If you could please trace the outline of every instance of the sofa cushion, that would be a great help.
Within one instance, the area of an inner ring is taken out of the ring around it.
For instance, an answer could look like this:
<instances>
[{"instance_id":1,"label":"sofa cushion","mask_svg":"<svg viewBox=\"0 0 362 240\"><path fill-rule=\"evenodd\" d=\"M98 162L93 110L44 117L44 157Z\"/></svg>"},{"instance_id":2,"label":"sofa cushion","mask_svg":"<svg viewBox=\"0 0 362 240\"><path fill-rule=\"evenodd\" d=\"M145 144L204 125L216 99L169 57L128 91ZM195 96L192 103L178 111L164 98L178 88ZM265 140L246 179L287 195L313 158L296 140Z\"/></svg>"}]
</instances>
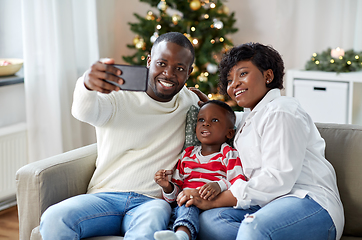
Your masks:
<instances>
[{"instance_id":1,"label":"sofa cushion","mask_svg":"<svg viewBox=\"0 0 362 240\"><path fill-rule=\"evenodd\" d=\"M344 235L358 236L362 237L362 192L361 188L362 180L362 175L360 171L362 170L362 126L352 125L317 123L317 127L326 143L326 150L325 155L327 160L330 161L336 171L338 188L344 208L345 220Z\"/></svg>"},{"instance_id":2,"label":"sofa cushion","mask_svg":"<svg viewBox=\"0 0 362 240\"><path fill-rule=\"evenodd\" d=\"M185 141L184 145L183 150L191 146L199 145L201 144L197 138L196 133L197 116L199 111L199 107L192 105L188 111L186 116L185 135Z\"/></svg>"}]
</instances>

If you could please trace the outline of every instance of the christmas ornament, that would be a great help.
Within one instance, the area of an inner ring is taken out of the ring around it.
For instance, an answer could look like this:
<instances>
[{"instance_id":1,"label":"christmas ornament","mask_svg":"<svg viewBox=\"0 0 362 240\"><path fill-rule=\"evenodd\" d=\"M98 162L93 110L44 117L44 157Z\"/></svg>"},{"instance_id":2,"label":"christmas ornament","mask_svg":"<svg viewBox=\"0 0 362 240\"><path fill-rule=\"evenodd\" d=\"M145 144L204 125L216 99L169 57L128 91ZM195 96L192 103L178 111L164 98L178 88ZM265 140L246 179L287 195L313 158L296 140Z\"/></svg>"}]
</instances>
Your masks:
<instances>
[{"instance_id":1,"label":"christmas ornament","mask_svg":"<svg viewBox=\"0 0 362 240\"><path fill-rule=\"evenodd\" d=\"M214 74L217 72L218 68L218 66L214 64L210 63L206 66L208 67L206 68L209 73Z\"/></svg>"},{"instance_id":2,"label":"christmas ornament","mask_svg":"<svg viewBox=\"0 0 362 240\"><path fill-rule=\"evenodd\" d=\"M205 74L204 72L200 74L197 78L198 81L201 82L207 82L208 81L208 77L206 75L208 74Z\"/></svg>"},{"instance_id":3,"label":"christmas ornament","mask_svg":"<svg viewBox=\"0 0 362 240\"><path fill-rule=\"evenodd\" d=\"M155 18L155 17L152 11L148 11L148 12L145 18L147 19L145 20L154 20Z\"/></svg>"},{"instance_id":4,"label":"christmas ornament","mask_svg":"<svg viewBox=\"0 0 362 240\"><path fill-rule=\"evenodd\" d=\"M198 10L199 8L200 10L201 4L199 0L192 0L190 3L190 8L194 11Z\"/></svg>"},{"instance_id":5,"label":"christmas ornament","mask_svg":"<svg viewBox=\"0 0 362 240\"><path fill-rule=\"evenodd\" d=\"M224 26L222 21L217 19L213 19L213 26L218 29L222 29L223 27Z\"/></svg>"},{"instance_id":6,"label":"christmas ornament","mask_svg":"<svg viewBox=\"0 0 362 240\"><path fill-rule=\"evenodd\" d=\"M212 93L208 94L208 96L210 100L219 100L224 101L224 96L218 93Z\"/></svg>"},{"instance_id":7,"label":"christmas ornament","mask_svg":"<svg viewBox=\"0 0 362 240\"><path fill-rule=\"evenodd\" d=\"M194 74L199 71L199 69L194 63L193 66L193 72L192 70L191 75L195 75Z\"/></svg>"},{"instance_id":8,"label":"christmas ornament","mask_svg":"<svg viewBox=\"0 0 362 240\"><path fill-rule=\"evenodd\" d=\"M165 12L170 16L172 16L176 14L180 16L182 20L183 16L183 13L180 11L176 9L173 9L168 7Z\"/></svg>"},{"instance_id":9,"label":"christmas ornament","mask_svg":"<svg viewBox=\"0 0 362 240\"><path fill-rule=\"evenodd\" d=\"M133 39L133 45L136 45L139 41L140 40L139 35L136 35Z\"/></svg>"},{"instance_id":10,"label":"christmas ornament","mask_svg":"<svg viewBox=\"0 0 362 240\"><path fill-rule=\"evenodd\" d=\"M172 21L174 25L177 25L180 20L181 20L181 16L177 14L173 14L175 15L172 15Z\"/></svg>"},{"instance_id":11,"label":"christmas ornament","mask_svg":"<svg viewBox=\"0 0 362 240\"><path fill-rule=\"evenodd\" d=\"M139 40L135 45L136 48L139 49L143 49L146 45L146 44L143 38L140 38Z\"/></svg>"},{"instance_id":12,"label":"christmas ornament","mask_svg":"<svg viewBox=\"0 0 362 240\"><path fill-rule=\"evenodd\" d=\"M158 37L159 36L157 32L154 32L154 33L150 38L151 43L154 43Z\"/></svg>"},{"instance_id":13,"label":"christmas ornament","mask_svg":"<svg viewBox=\"0 0 362 240\"><path fill-rule=\"evenodd\" d=\"M194 46L197 46L199 42L197 38L193 38L192 41L191 41Z\"/></svg>"},{"instance_id":14,"label":"christmas ornament","mask_svg":"<svg viewBox=\"0 0 362 240\"><path fill-rule=\"evenodd\" d=\"M184 37L185 35L187 39L188 37L188 40L192 43L193 38L192 38L190 34L184 33Z\"/></svg>"},{"instance_id":15,"label":"christmas ornament","mask_svg":"<svg viewBox=\"0 0 362 240\"><path fill-rule=\"evenodd\" d=\"M166 11L167 7L167 5L165 1L166 0L162 0L158 3L157 8L160 9L162 11Z\"/></svg>"},{"instance_id":16,"label":"christmas ornament","mask_svg":"<svg viewBox=\"0 0 362 240\"><path fill-rule=\"evenodd\" d=\"M230 11L228 7L224 5L223 6L223 13L227 15L228 15Z\"/></svg>"}]
</instances>

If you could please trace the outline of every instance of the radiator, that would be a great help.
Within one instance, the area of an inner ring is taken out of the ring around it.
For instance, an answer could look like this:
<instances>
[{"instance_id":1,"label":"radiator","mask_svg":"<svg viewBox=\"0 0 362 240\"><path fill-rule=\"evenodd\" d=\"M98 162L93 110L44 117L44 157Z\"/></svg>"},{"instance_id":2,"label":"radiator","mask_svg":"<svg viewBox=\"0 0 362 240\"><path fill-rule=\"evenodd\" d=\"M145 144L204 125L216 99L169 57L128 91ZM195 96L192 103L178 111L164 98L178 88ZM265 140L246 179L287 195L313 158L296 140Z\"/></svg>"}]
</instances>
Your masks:
<instances>
[{"instance_id":1,"label":"radiator","mask_svg":"<svg viewBox=\"0 0 362 240\"><path fill-rule=\"evenodd\" d=\"M0 201L11 197L15 196L16 192L15 175L16 171L21 167L28 163L27 144L27 132L26 123L20 123L9 126L0 128Z\"/></svg>"}]
</instances>

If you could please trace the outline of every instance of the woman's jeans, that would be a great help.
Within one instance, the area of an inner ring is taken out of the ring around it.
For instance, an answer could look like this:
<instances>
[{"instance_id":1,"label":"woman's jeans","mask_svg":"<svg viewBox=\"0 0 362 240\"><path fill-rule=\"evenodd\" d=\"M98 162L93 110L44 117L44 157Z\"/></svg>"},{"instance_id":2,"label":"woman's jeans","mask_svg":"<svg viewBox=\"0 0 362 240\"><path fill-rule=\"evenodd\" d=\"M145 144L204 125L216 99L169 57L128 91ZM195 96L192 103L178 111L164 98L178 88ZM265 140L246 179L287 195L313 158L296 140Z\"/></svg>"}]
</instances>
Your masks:
<instances>
[{"instance_id":1,"label":"woman's jeans","mask_svg":"<svg viewBox=\"0 0 362 240\"><path fill-rule=\"evenodd\" d=\"M41 217L40 232L44 240L55 240L60 239L69 240L85 238L95 236L103 236L112 235L117 236L124 235L124 240L128 239L132 240L137 239L153 239L154 232L167 229L171 212L171 207L165 200L150 198L146 196L131 192L126 193L101 193L80 195L70 198L48 208Z\"/></svg>"},{"instance_id":2,"label":"woman's jeans","mask_svg":"<svg viewBox=\"0 0 362 240\"><path fill-rule=\"evenodd\" d=\"M200 214L200 225L199 240L217 240L221 239L226 240L260 240L267 239L280 240L284 239L303 240L327 240L336 238L336 230L333 222L327 211L311 198L308 195L302 199L295 197L287 197L275 200L263 207L254 206L249 209L219 208L208 210Z\"/></svg>"},{"instance_id":3,"label":"woman's jeans","mask_svg":"<svg viewBox=\"0 0 362 240\"><path fill-rule=\"evenodd\" d=\"M185 207L185 205L180 206L182 207L176 206L176 207L172 209L172 214L170 222L171 224L174 220L173 226L171 227L176 233L177 228L180 226L184 226L188 228L191 234L191 240L195 240L198 234L199 230L199 216L200 210L195 206Z\"/></svg>"}]
</instances>

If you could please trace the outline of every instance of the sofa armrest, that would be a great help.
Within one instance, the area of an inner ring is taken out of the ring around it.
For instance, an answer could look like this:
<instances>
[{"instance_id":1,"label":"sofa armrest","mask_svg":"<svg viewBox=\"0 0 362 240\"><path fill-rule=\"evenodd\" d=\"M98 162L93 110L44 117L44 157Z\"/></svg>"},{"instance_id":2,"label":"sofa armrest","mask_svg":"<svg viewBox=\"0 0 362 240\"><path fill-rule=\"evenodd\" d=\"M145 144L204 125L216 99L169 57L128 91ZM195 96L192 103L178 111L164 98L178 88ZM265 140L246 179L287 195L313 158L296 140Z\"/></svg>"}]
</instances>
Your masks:
<instances>
[{"instance_id":1,"label":"sofa armrest","mask_svg":"<svg viewBox=\"0 0 362 240\"><path fill-rule=\"evenodd\" d=\"M19 223L19 227L20 239L30 239L31 230L39 225L42 213L50 206L56 203L73 196L86 193L89 182L95 169L95 163L97 156L97 146L96 143L61 154L42 160L28 164L19 169L16 174L17 196Z\"/></svg>"}]
</instances>

